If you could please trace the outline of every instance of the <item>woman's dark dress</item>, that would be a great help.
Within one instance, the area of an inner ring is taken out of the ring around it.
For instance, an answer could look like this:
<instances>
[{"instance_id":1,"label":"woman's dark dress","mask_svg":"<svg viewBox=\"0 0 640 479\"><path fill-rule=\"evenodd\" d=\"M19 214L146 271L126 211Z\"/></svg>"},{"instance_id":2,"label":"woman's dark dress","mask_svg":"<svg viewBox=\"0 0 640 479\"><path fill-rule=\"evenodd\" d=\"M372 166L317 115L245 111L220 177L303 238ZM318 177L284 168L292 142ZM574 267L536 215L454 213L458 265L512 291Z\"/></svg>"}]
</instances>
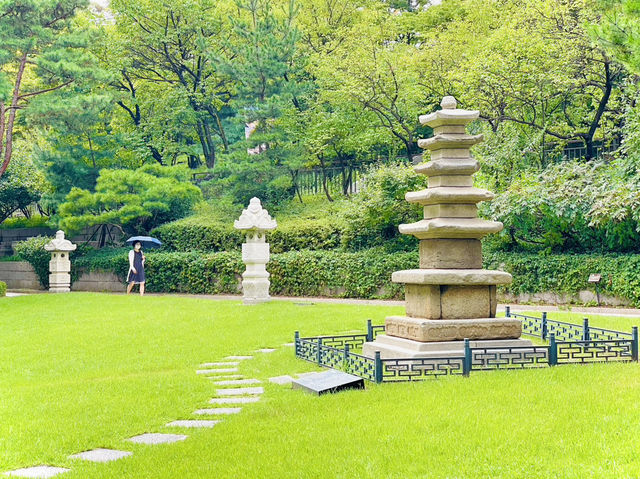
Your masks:
<instances>
[{"instance_id":1,"label":"woman's dark dress","mask_svg":"<svg viewBox=\"0 0 640 479\"><path fill-rule=\"evenodd\" d=\"M142 261L142 257L143 255L141 251L134 251L134 256L133 265L137 273L134 273L132 269L129 273L128 283L134 282L135 283L141 283L145 282L145 276L144 267Z\"/></svg>"}]
</instances>

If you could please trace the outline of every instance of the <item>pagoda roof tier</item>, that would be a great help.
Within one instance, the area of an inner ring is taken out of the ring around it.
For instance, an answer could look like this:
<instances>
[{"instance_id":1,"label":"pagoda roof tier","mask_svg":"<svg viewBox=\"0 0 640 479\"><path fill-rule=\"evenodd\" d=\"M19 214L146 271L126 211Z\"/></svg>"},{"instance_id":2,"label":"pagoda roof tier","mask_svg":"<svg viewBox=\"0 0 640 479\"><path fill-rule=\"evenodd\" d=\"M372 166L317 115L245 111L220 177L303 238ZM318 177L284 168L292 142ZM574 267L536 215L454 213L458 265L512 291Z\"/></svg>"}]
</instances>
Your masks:
<instances>
[{"instance_id":1,"label":"pagoda roof tier","mask_svg":"<svg viewBox=\"0 0 640 479\"><path fill-rule=\"evenodd\" d=\"M473 187L434 187L414 192L406 192L405 197L406 201L423 205L450 203L460 203L467 204L476 203L484 201L488 201L494 198L494 194L487 190Z\"/></svg>"},{"instance_id":2,"label":"pagoda roof tier","mask_svg":"<svg viewBox=\"0 0 640 479\"><path fill-rule=\"evenodd\" d=\"M497 285L510 284L512 281L512 275L504 271L477 269L415 269L413 270L403 270L392 273L392 282L397 283L427 285L463 285L467 286L490 285Z\"/></svg>"},{"instance_id":3,"label":"pagoda roof tier","mask_svg":"<svg viewBox=\"0 0 640 479\"><path fill-rule=\"evenodd\" d=\"M415 166L414 169L418 174L422 174L428 176L455 175L472 175L480 169L479 163L474 158L442 158L444 159L434 160Z\"/></svg>"},{"instance_id":4,"label":"pagoda roof tier","mask_svg":"<svg viewBox=\"0 0 640 479\"><path fill-rule=\"evenodd\" d=\"M442 133L427 139L422 139L418 140L418 147L432 151L442 149L470 148L474 145L483 141L483 134L475 135L462 134Z\"/></svg>"},{"instance_id":5,"label":"pagoda roof tier","mask_svg":"<svg viewBox=\"0 0 640 479\"><path fill-rule=\"evenodd\" d=\"M421 124L434 128L445 125L466 125L479 117L479 111L475 110L451 109L444 109L428 114L419 116L419 120Z\"/></svg>"},{"instance_id":6,"label":"pagoda roof tier","mask_svg":"<svg viewBox=\"0 0 640 479\"><path fill-rule=\"evenodd\" d=\"M490 221L478 218L433 218L429 219L424 219L414 223L398 225L400 233L412 235L420 239L479 239L489 234L500 232L503 228L503 224L499 222Z\"/></svg>"}]
</instances>

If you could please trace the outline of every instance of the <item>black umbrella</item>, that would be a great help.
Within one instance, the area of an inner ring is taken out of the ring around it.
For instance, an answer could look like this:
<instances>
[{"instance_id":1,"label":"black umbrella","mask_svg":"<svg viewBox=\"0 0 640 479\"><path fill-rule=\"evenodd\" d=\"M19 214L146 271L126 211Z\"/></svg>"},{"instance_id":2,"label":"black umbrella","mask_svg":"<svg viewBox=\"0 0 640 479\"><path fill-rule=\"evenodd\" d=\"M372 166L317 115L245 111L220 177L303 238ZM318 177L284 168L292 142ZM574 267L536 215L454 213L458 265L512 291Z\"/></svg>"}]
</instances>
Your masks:
<instances>
[{"instance_id":1,"label":"black umbrella","mask_svg":"<svg viewBox=\"0 0 640 479\"><path fill-rule=\"evenodd\" d=\"M155 238L147 236L133 236L126 240L126 243L132 245L136 242L140 242L143 248L147 248L148 249L160 247L163 243L161 241Z\"/></svg>"}]
</instances>

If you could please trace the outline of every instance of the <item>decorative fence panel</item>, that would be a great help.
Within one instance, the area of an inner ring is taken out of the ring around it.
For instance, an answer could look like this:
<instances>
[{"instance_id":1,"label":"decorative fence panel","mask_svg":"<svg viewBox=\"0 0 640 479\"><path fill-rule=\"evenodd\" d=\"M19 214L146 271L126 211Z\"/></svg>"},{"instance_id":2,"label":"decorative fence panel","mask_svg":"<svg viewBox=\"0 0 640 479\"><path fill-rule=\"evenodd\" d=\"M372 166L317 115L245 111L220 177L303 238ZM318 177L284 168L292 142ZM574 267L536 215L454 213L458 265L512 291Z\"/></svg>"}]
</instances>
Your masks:
<instances>
[{"instance_id":1,"label":"decorative fence panel","mask_svg":"<svg viewBox=\"0 0 640 479\"><path fill-rule=\"evenodd\" d=\"M572 363L614 362L629 362L633 360L633 353L634 345L632 340L614 340L610 341L585 341L557 342L557 364Z\"/></svg>"},{"instance_id":2,"label":"decorative fence panel","mask_svg":"<svg viewBox=\"0 0 640 479\"><path fill-rule=\"evenodd\" d=\"M464 357L447 357L445 358L425 358L403 359L385 359L381 360L382 370L382 381L386 382L393 381L408 381L423 380L432 377L463 374L463 365Z\"/></svg>"},{"instance_id":3,"label":"decorative fence panel","mask_svg":"<svg viewBox=\"0 0 640 479\"><path fill-rule=\"evenodd\" d=\"M526 347L494 348L471 348L471 370L517 369L521 369L545 367L549 366L549 346Z\"/></svg>"}]
</instances>

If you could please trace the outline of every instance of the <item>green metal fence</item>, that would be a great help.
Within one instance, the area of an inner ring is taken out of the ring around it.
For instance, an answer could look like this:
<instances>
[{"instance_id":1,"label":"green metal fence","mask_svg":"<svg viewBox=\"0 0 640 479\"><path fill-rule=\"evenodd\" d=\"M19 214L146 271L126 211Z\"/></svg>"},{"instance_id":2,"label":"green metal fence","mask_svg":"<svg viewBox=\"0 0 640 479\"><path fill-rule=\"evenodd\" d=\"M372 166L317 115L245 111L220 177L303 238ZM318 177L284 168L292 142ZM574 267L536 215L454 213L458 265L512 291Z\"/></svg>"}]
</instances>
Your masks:
<instances>
[{"instance_id":1,"label":"green metal fence","mask_svg":"<svg viewBox=\"0 0 640 479\"><path fill-rule=\"evenodd\" d=\"M375 325L368 319L366 332L359 334L328 336L300 337L299 331L295 333L295 357L315 363L322 367L342 370L373 382L414 381L443 376L460 375L467 376L473 371L481 371L505 369L524 369L548 367L564 364L579 364L601 362L638 362L638 328L634 326L631 333L592 327L584 320L582 326L548 319L546 313L536 317L511 313L508 307L505 316L522 319L523 334L533 336L548 341L548 345L485 348L471 347L471 341L464 339L464 355L423 358L382 359L377 352L373 358L364 356L353 351L362 347L365 342L373 341L377 335L385 331L385 326Z\"/></svg>"}]
</instances>

